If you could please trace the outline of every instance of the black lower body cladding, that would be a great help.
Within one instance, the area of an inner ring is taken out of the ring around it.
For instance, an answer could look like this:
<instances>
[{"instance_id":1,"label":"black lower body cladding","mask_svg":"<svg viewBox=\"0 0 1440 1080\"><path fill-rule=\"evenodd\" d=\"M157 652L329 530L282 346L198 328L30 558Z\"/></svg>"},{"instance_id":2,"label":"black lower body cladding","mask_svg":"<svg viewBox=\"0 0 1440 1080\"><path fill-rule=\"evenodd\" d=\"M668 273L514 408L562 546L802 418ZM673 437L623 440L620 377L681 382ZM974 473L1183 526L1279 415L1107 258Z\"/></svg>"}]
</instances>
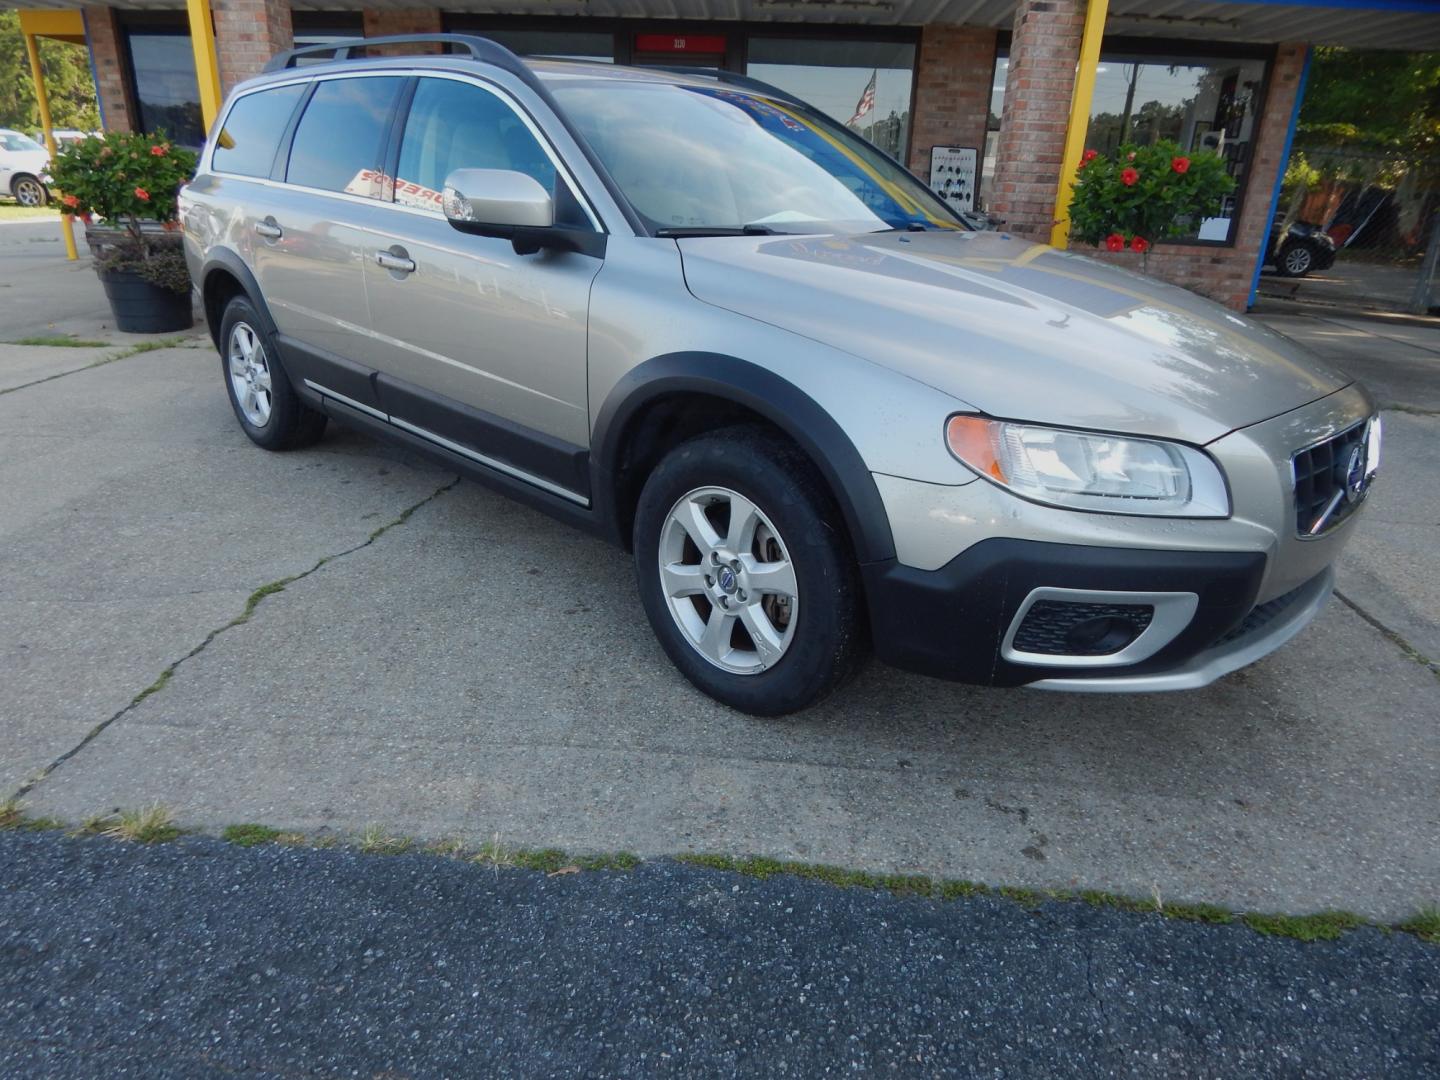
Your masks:
<instances>
[{"instance_id":1,"label":"black lower body cladding","mask_svg":"<svg viewBox=\"0 0 1440 1080\"><path fill-rule=\"evenodd\" d=\"M1209 647L1247 615L1254 605L1266 564L1264 553L1184 552L1096 547L996 538L978 543L936 571L923 571L891 561L862 566L876 653L890 665L923 674L980 685L1016 686L1046 678L1151 673L1175 667ZM1133 592L1195 592L1200 601L1191 623L1162 649L1144 661L1118 668L1083 669L1010 663L1001 656L1002 639L1021 604L1033 589L1044 587Z\"/></svg>"}]
</instances>

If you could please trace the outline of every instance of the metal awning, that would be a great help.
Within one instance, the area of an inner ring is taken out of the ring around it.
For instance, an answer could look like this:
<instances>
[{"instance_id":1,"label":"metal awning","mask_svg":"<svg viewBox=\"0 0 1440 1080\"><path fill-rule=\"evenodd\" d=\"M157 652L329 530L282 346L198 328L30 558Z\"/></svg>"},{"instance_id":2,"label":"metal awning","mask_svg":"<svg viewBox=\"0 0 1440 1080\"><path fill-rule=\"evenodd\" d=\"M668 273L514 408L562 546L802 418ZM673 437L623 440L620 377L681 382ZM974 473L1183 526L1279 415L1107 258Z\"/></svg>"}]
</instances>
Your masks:
<instances>
[{"instance_id":1,"label":"metal awning","mask_svg":"<svg viewBox=\"0 0 1440 1080\"><path fill-rule=\"evenodd\" d=\"M1302 0L1288 3L1269 0L1226 0L1220 3L1191 0L1112 0L1105 33L1115 35L1251 43L1298 42L1413 51L1440 50L1440 0ZM1016 0L439 0L422 6L410 0L291 0L295 10L379 9L436 6L445 11L512 15L849 24L901 25L956 24L1010 28ZM82 0L0 0L0 8L77 9ZM110 6L130 10L184 9L184 0L118 0Z\"/></svg>"}]
</instances>

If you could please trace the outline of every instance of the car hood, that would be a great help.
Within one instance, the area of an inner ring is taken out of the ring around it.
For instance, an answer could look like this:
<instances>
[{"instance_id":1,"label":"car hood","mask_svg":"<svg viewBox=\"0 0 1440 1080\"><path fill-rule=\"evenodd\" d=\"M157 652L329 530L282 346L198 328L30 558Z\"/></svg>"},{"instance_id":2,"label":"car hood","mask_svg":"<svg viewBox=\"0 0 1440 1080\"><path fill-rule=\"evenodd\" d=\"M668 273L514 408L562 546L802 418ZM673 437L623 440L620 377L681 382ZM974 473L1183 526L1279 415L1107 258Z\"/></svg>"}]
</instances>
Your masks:
<instances>
[{"instance_id":1,"label":"car hood","mask_svg":"<svg viewBox=\"0 0 1440 1080\"><path fill-rule=\"evenodd\" d=\"M1177 439L1200 444L1328 395L1353 380L1328 368L1292 341L1195 294L1085 257L995 233L886 232L851 236L785 236L691 238L679 240L687 286L698 299L833 346L926 383L996 417Z\"/></svg>"}]
</instances>

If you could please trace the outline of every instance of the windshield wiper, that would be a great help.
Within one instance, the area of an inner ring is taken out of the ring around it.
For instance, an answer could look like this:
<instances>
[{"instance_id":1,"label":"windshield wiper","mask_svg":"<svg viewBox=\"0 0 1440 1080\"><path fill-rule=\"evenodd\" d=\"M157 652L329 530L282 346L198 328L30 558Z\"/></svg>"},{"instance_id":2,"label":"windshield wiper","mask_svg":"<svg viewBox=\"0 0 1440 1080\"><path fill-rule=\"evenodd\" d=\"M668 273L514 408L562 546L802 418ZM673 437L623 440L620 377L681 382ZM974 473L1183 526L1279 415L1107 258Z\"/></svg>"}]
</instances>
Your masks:
<instances>
[{"instance_id":1,"label":"windshield wiper","mask_svg":"<svg viewBox=\"0 0 1440 1080\"><path fill-rule=\"evenodd\" d=\"M764 224L749 224L738 228L706 227L678 227L657 229L655 236L665 238L687 238L729 236L758 236L781 235L778 231Z\"/></svg>"}]
</instances>

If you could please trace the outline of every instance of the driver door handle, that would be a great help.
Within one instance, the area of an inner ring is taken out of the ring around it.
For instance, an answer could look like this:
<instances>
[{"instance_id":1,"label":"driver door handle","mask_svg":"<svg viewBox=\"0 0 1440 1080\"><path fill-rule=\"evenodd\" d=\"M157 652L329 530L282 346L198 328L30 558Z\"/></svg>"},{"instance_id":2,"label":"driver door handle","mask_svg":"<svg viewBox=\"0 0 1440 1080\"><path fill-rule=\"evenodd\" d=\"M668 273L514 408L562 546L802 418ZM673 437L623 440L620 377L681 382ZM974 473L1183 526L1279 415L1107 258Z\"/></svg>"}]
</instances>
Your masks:
<instances>
[{"instance_id":1,"label":"driver door handle","mask_svg":"<svg viewBox=\"0 0 1440 1080\"><path fill-rule=\"evenodd\" d=\"M377 251L375 257L377 264L385 269L405 274L413 273L416 268L415 262L406 256L386 251Z\"/></svg>"},{"instance_id":2,"label":"driver door handle","mask_svg":"<svg viewBox=\"0 0 1440 1080\"><path fill-rule=\"evenodd\" d=\"M283 237L283 229L271 218L266 219L255 223L254 228L255 233L264 238L274 240Z\"/></svg>"}]
</instances>

